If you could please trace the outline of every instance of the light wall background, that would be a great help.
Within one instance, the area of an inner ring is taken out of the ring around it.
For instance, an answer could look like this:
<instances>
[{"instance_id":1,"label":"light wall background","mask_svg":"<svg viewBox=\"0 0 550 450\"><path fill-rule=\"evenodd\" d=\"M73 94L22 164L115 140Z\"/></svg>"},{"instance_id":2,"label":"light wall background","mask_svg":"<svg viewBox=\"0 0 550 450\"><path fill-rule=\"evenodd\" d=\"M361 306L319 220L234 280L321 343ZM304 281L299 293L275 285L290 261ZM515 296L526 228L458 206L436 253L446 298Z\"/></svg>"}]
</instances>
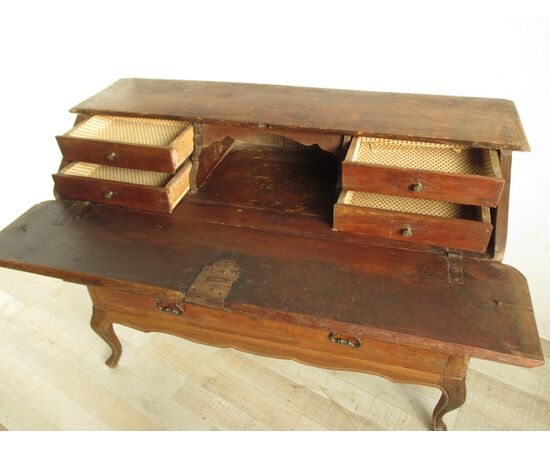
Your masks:
<instances>
[{"instance_id":1,"label":"light wall background","mask_svg":"<svg viewBox=\"0 0 550 450\"><path fill-rule=\"evenodd\" d=\"M0 228L4 227L37 202L53 198L51 173L55 173L61 157L54 136L71 128L74 117L67 112L70 107L122 77L137 77L233 81L366 90L506 98L515 101L533 152L514 154L508 243L505 262L517 268L528 278L541 337L550 337L550 19L529 1L511 2L393 2L374 3L355 1L278 2L208 1L96 1L92 2L2 2L0 9L0 99L1 150L0 155Z\"/></svg>"}]
</instances>

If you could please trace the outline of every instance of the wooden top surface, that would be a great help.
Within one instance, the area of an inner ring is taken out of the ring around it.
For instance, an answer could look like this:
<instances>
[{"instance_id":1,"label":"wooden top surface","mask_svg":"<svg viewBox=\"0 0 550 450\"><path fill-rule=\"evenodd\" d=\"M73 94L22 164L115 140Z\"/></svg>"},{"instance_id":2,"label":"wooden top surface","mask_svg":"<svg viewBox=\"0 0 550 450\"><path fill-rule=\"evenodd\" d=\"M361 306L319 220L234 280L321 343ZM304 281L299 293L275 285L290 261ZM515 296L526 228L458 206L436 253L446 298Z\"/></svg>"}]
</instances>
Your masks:
<instances>
[{"instance_id":1,"label":"wooden top surface","mask_svg":"<svg viewBox=\"0 0 550 450\"><path fill-rule=\"evenodd\" d=\"M136 116L150 116L235 126L264 127L318 131L350 135L358 135L439 142L452 142L472 146L529 151L529 146L514 104L510 100L430 95L387 93L236 83L141 79L122 79L71 109L72 112L92 114L116 114Z\"/></svg>"},{"instance_id":2,"label":"wooden top surface","mask_svg":"<svg viewBox=\"0 0 550 450\"><path fill-rule=\"evenodd\" d=\"M242 273L225 301L225 308L254 316L353 333L387 341L404 343L459 355L467 355L525 366L541 365L543 360L527 284L523 276L512 267L484 260L466 259L464 263L464 285L449 284L446 257L434 253L377 247L371 245L258 230L203 221L190 211L203 206L185 199L172 215L156 215L87 203L54 201L38 204L0 233L0 266L8 267L61 278L72 282L118 288L145 294L179 298L205 265L220 259L233 259L239 266ZM205 205L208 218L216 214L211 205ZM287 216L273 213L271 218L274 223Z\"/></svg>"}]
</instances>

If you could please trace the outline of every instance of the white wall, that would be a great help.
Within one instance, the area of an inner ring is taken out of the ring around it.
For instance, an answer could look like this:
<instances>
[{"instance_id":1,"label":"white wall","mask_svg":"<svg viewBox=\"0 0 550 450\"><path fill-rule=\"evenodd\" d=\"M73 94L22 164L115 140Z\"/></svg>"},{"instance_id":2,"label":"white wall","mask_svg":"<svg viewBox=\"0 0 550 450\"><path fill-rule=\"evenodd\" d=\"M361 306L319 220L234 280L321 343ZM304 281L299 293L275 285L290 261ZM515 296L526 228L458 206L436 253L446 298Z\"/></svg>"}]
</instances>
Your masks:
<instances>
[{"instance_id":1,"label":"white wall","mask_svg":"<svg viewBox=\"0 0 550 450\"><path fill-rule=\"evenodd\" d=\"M0 157L0 229L34 204L52 197L51 173L55 173L60 157L53 135L68 130L73 120L67 109L122 77L139 77L236 81L401 92L409 92L507 98L516 101L533 152L514 156L508 248L505 261L521 270L528 277L541 336L550 338L550 136L550 20L538 18L528 1L519 2L523 10L513 9L507 2L483 3L434 2L423 8L416 2L386 5L383 9L360 1L274 2L168 2L157 0L145 3L95 0L91 2L1 2L0 10L1 67L0 72L0 120L2 147Z\"/></svg>"}]
</instances>

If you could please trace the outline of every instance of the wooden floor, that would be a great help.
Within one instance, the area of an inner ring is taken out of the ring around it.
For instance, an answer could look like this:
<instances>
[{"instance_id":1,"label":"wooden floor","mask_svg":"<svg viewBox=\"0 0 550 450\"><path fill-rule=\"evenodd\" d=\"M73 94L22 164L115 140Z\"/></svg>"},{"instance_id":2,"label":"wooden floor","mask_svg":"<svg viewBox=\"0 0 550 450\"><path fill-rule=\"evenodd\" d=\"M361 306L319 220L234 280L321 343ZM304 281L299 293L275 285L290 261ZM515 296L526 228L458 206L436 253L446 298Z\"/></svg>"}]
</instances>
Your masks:
<instances>
[{"instance_id":1,"label":"wooden floor","mask_svg":"<svg viewBox=\"0 0 550 450\"><path fill-rule=\"evenodd\" d=\"M105 367L104 362L109 353L107 347L90 329L91 303L83 286L0 268L0 429L17 430L157 430L162 429L183 430L425 430L429 428L431 412L439 396L439 390L425 387L394 384L384 379L364 374L323 370L289 361L258 357L233 350L212 348L157 333L146 334L120 326L114 326L124 346L120 366L114 370ZM550 364L531 370L473 359L467 382L468 396L464 407L445 416L450 430L550 430ZM543 341L544 355L550 355L550 342Z\"/></svg>"}]
</instances>

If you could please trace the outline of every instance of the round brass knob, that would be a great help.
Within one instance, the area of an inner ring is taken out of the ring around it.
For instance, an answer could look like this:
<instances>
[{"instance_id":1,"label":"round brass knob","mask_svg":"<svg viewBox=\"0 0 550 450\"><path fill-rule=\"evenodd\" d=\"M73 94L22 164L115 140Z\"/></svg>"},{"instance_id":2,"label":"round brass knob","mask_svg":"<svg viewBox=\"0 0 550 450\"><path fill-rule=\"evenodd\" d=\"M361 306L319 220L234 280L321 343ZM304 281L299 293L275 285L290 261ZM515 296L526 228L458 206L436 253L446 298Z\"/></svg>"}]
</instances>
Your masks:
<instances>
[{"instance_id":1,"label":"round brass knob","mask_svg":"<svg viewBox=\"0 0 550 450\"><path fill-rule=\"evenodd\" d=\"M403 236L408 238L411 237L413 233L411 227L407 226L401 230L402 237Z\"/></svg>"},{"instance_id":2,"label":"round brass knob","mask_svg":"<svg viewBox=\"0 0 550 450\"><path fill-rule=\"evenodd\" d=\"M116 160L117 158L117 156L115 152L111 152L106 155L106 159L112 162Z\"/></svg>"},{"instance_id":3,"label":"round brass knob","mask_svg":"<svg viewBox=\"0 0 550 450\"><path fill-rule=\"evenodd\" d=\"M411 187L414 192L422 192L423 188L423 186L421 182L415 182Z\"/></svg>"},{"instance_id":4,"label":"round brass knob","mask_svg":"<svg viewBox=\"0 0 550 450\"><path fill-rule=\"evenodd\" d=\"M113 198L114 196L114 192L112 191L108 191L103 194L103 195L105 199L109 200Z\"/></svg>"}]
</instances>

